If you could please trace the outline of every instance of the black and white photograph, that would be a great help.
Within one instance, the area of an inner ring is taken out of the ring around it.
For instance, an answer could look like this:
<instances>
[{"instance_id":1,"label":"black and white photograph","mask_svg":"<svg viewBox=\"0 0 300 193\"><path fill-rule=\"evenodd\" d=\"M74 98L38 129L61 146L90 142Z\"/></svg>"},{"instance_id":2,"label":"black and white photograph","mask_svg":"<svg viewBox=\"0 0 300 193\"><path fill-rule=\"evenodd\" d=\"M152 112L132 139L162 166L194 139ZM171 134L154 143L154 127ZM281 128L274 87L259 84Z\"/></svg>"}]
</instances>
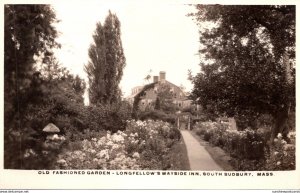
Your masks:
<instances>
[{"instance_id":1,"label":"black and white photograph","mask_svg":"<svg viewBox=\"0 0 300 193\"><path fill-rule=\"evenodd\" d=\"M182 2L155 2L139 3L135 1L124 2L92 1L54 1L46 4L12 3L3 3L4 34L3 45L4 66L3 71L3 171L36 171L40 174L54 174L56 170L62 174L76 174L81 172L105 175L132 175L136 172L159 175L169 172L173 175L212 176L238 176L249 175L272 176L277 172L296 172L299 166L296 162L296 4L260 4L254 5L186 3Z\"/></svg>"}]
</instances>

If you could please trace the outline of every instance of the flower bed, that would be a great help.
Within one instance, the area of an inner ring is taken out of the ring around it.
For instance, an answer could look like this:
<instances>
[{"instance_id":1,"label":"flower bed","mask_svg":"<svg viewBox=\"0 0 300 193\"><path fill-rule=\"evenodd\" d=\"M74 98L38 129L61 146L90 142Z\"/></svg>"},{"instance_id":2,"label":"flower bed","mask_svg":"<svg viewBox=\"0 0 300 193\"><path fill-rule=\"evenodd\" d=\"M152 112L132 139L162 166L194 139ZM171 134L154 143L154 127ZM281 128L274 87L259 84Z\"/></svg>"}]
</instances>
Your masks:
<instances>
[{"instance_id":1,"label":"flower bed","mask_svg":"<svg viewBox=\"0 0 300 193\"><path fill-rule=\"evenodd\" d=\"M291 170L295 169L295 132L290 132L288 136L291 142L290 144L286 144L288 143L283 139L281 134L278 134L277 138L275 138L274 143L274 144L271 148L269 154L267 154L266 167L267 170Z\"/></svg>"},{"instance_id":2,"label":"flower bed","mask_svg":"<svg viewBox=\"0 0 300 193\"><path fill-rule=\"evenodd\" d=\"M148 121L134 121L132 120L127 122L127 126L125 131L119 131L113 134L107 130L106 135L97 138L93 138L90 140L84 140L70 143L69 148L66 148L64 152L59 155L56 167L56 169L164 169L168 167L166 156L170 148L176 141L180 139L180 133L168 123L160 121L146 120Z\"/></svg>"},{"instance_id":3,"label":"flower bed","mask_svg":"<svg viewBox=\"0 0 300 193\"><path fill-rule=\"evenodd\" d=\"M203 123L198 123L194 126L194 130L196 134L202 136L203 139L210 142L212 144L220 147L227 151L233 159L233 164L236 170L282 170L295 169L295 133L291 132L289 135L291 143L292 144L288 144L283 140L281 134L276 138L273 146L269 147L267 142L269 138L270 133L263 130L259 130L255 131L254 130L246 129L242 131L230 130L227 124L220 123L216 122L201 122Z\"/></svg>"}]
</instances>

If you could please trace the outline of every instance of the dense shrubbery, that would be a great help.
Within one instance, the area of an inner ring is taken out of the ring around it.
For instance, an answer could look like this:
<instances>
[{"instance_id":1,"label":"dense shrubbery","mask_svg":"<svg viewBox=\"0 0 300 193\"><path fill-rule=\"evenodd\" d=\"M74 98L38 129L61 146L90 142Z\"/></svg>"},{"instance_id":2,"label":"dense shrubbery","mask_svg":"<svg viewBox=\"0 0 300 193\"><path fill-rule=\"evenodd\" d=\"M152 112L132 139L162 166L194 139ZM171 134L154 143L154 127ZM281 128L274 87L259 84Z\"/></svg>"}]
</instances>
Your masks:
<instances>
[{"instance_id":1,"label":"dense shrubbery","mask_svg":"<svg viewBox=\"0 0 300 193\"><path fill-rule=\"evenodd\" d=\"M18 112L15 116L6 117L5 140L5 168L29 169L34 168L42 169L50 167L56 155L59 151L59 149L52 151L45 156L42 152L45 150L42 145L46 139L44 138L46 137L42 130L49 122L53 122L57 115L63 115L66 117L70 115L74 111L72 107L73 103L77 105L76 101L81 101L82 97L75 92L73 86L72 86L76 79L72 76L68 74L65 74L58 79L48 80L43 77L42 78L38 72L32 77L29 88L22 98L22 112ZM25 157L27 151L33 152L37 156L33 161Z\"/></svg>"},{"instance_id":2,"label":"dense shrubbery","mask_svg":"<svg viewBox=\"0 0 300 193\"><path fill-rule=\"evenodd\" d=\"M159 110L148 110L150 111L145 111L139 112L139 119L144 120L150 119L153 120L160 120L171 123L172 124L174 124L176 120L176 116L173 114L168 114L163 111Z\"/></svg>"},{"instance_id":3,"label":"dense shrubbery","mask_svg":"<svg viewBox=\"0 0 300 193\"><path fill-rule=\"evenodd\" d=\"M295 132L291 132L287 135L290 140L290 144L286 144L288 143L283 139L281 134L278 134L277 138L275 138L274 143L274 144L271 148L269 153L267 154L266 167L267 170L291 170L295 169Z\"/></svg>"},{"instance_id":4,"label":"dense shrubbery","mask_svg":"<svg viewBox=\"0 0 300 193\"><path fill-rule=\"evenodd\" d=\"M70 116L63 115L62 120L65 120L61 124L56 121L60 119L55 119L54 123L56 123L63 128L64 128L64 132L81 133L85 130L97 131L106 130L113 132L120 130L124 130L126 127L126 120L130 118L130 107L128 103L124 102L117 103L106 105L90 106L86 106L80 105L76 110L76 115L72 117Z\"/></svg>"},{"instance_id":5,"label":"dense shrubbery","mask_svg":"<svg viewBox=\"0 0 300 193\"><path fill-rule=\"evenodd\" d=\"M167 153L176 141L180 139L180 132L168 123L160 121L147 120L149 121L128 121L126 131L119 131L113 134L109 131L102 134L89 140L85 139L80 141L72 142L69 145L58 157L56 168L69 169L167 169L172 165L168 162Z\"/></svg>"},{"instance_id":6,"label":"dense shrubbery","mask_svg":"<svg viewBox=\"0 0 300 193\"><path fill-rule=\"evenodd\" d=\"M220 147L227 151L233 159L233 164L236 170L280 170L295 169L295 137L294 133L290 133L291 144L288 144L283 140L281 135L275 139L274 144L270 147L268 143L268 139L270 138L270 131L264 129L260 129L255 131L250 129L246 129L242 131L230 130L226 123L210 122L204 122L200 123L197 123L194 127L196 134L202 136L204 140L208 141L212 144Z\"/></svg>"},{"instance_id":7,"label":"dense shrubbery","mask_svg":"<svg viewBox=\"0 0 300 193\"><path fill-rule=\"evenodd\" d=\"M112 26L108 25L105 32L106 48L109 43L108 59L101 70L100 76L94 76L90 72L100 72L89 67L86 68L89 80L101 81L94 84L90 83L90 88L99 88L103 96L96 95L96 101L94 95L90 91L91 101L95 106L85 107L83 103L83 95L85 88L85 84L83 80L70 74L66 69L61 67L54 55L53 48L61 47L55 40L58 34L53 24L57 22L54 10L50 5L5 5L5 68L4 125L4 168L29 169L33 168L40 169L49 169L60 150L58 148L45 154L45 144L46 137L42 130L48 123L53 123L59 127L61 131L66 137L66 141L84 139L103 130L114 132L126 129L126 120L131 117L129 104L121 101L121 91L118 86L122 76L125 63L125 58L121 44L120 30L109 30ZM114 27L119 29L120 24L115 14L109 13L106 23L115 23ZM91 62L95 61L94 53L95 49L92 45L90 51ZM111 53L115 53L119 57L115 57ZM17 25L22 22L25 25ZM103 76L107 77L104 81Z\"/></svg>"},{"instance_id":8,"label":"dense shrubbery","mask_svg":"<svg viewBox=\"0 0 300 193\"><path fill-rule=\"evenodd\" d=\"M28 132L28 136L23 136L28 142L31 140L31 144L27 143L18 159L15 157L10 159L16 164L21 164L21 168L26 169L167 169L172 166L168 157L168 152L173 145L180 139L180 132L169 123L160 121L146 120L148 121L127 121L127 126L125 131L119 131L112 133L111 131L86 129L81 132L74 133L67 131L64 137L59 137L55 136L53 140L48 137L31 139L32 133ZM21 134L12 132L11 137L17 147L21 142ZM62 142L57 144L57 139L63 138ZM21 163L16 163L17 160Z\"/></svg>"},{"instance_id":9,"label":"dense shrubbery","mask_svg":"<svg viewBox=\"0 0 300 193\"><path fill-rule=\"evenodd\" d=\"M32 138L34 131L26 130L29 136L23 136L18 132L10 132L10 140L14 142L15 148L19 148L22 139L26 139L26 143L21 152L17 157L7 157L7 159L13 161L15 167L25 169L167 169L173 166L167 154L173 146L180 138L180 132L170 124L166 122L149 120L145 121L132 121L126 121L127 125L126 130L113 133L111 131L86 129L81 132L74 134L69 131L65 132L65 136L55 134L46 136L42 138L38 137ZM7 154L11 156L16 154Z\"/></svg>"},{"instance_id":10,"label":"dense shrubbery","mask_svg":"<svg viewBox=\"0 0 300 193\"><path fill-rule=\"evenodd\" d=\"M12 117L8 124L9 128L5 130L5 168L16 168L31 169L32 167L42 169L50 168L53 161L59 152L59 150L51 151L51 153L46 155L42 154L43 149L41 144L45 141L45 135L41 130L49 123L53 123L60 128L61 133L65 135L68 141L80 140L92 137L87 135L91 133L96 133L102 130L108 130L114 132L126 129L126 121L130 116L130 107L128 103L122 102L112 104L95 106L84 106L82 96L84 89L84 85L81 79L75 78L67 73L65 73L57 79L48 80L42 77L37 76L34 83L32 80L32 87L29 88L27 93L29 100L23 101L27 104L22 104L24 110L21 115ZM24 156L29 149L37 155L33 160L25 159Z\"/></svg>"},{"instance_id":11,"label":"dense shrubbery","mask_svg":"<svg viewBox=\"0 0 300 193\"><path fill-rule=\"evenodd\" d=\"M6 133L6 137L4 145L7 148L5 152L5 168L12 169L45 169L52 168L55 162L57 154L58 154L60 149L54 148L50 150L49 148L44 146L45 139L37 137L34 130L26 128L19 131L10 130Z\"/></svg>"}]
</instances>

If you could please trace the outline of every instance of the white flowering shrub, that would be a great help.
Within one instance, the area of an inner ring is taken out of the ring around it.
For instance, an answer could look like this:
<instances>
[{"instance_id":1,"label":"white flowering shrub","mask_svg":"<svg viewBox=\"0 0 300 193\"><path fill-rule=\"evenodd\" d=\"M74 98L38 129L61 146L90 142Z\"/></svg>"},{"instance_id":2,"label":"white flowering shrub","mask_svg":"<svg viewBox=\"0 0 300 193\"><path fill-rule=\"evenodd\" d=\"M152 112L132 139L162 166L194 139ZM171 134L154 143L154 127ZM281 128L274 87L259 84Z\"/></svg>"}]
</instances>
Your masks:
<instances>
[{"instance_id":1,"label":"white flowering shrub","mask_svg":"<svg viewBox=\"0 0 300 193\"><path fill-rule=\"evenodd\" d=\"M194 125L194 129L196 133L197 134L204 137L204 140L209 141L215 145L223 145L222 138L221 138L225 130L229 128L229 125L224 123L215 122L209 121L205 122L199 122Z\"/></svg>"},{"instance_id":2,"label":"white flowering shrub","mask_svg":"<svg viewBox=\"0 0 300 193\"><path fill-rule=\"evenodd\" d=\"M242 131L233 131L227 130L224 134L224 138L225 143L224 148L225 149L230 152L232 156L242 159L259 160L264 158L264 154L266 142L265 138L263 138L264 133L259 133L253 130L249 129L246 129Z\"/></svg>"},{"instance_id":3,"label":"white flowering shrub","mask_svg":"<svg viewBox=\"0 0 300 193\"><path fill-rule=\"evenodd\" d=\"M93 138L90 140L85 139L80 142L81 149L72 151L67 151L59 155L57 163L57 168L64 169L139 169L137 153L133 156L128 154L125 149L125 139L128 135L126 133L119 131L116 133L112 134L108 131L106 135L100 138Z\"/></svg>"},{"instance_id":4,"label":"white flowering shrub","mask_svg":"<svg viewBox=\"0 0 300 193\"><path fill-rule=\"evenodd\" d=\"M174 143L180 139L180 132L170 124L168 122L148 120L146 121L136 121L130 120L132 121L128 121L127 126L126 132L128 133L128 139L126 143L126 148L129 153L135 152L139 152L141 156L140 161L141 168L146 169L166 169L171 166L168 160L167 154Z\"/></svg>"},{"instance_id":5,"label":"white flowering shrub","mask_svg":"<svg viewBox=\"0 0 300 193\"><path fill-rule=\"evenodd\" d=\"M269 170L294 170L295 168L295 136L296 134L294 130L293 132L289 132L288 137L290 140L290 144L286 144L288 143L283 139L281 134L279 132L278 137L274 139L274 144L271 146L269 154L267 156L266 165L266 169Z\"/></svg>"},{"instance_id":6,"label":"white flowering shrub","mask_svg":"<svg viewBox=\"0 0 300 193\"><path fill-rule=\"evenodd\" d=\"M107 131L105 136L100 137L89 140L85 139L76 143L77 148L69 148L59 155L56 164L56 169L124 169L162 169L168 165L164 163L164 157L169 149L173 144L180 137L180 133L169 124L161 121L154 121L150 120L146 121L134 121L132 120L127 122L127 127L125 131L119 131L113 134L111 132Z\"/></svg>"},{"instance_id":7,"label":"white flowering shrub","mask_svg":"<svg viewBox=\"0 0 300 193\"><path fill-rule=\"evenodd\" d=\"M264 130L259 130L255 131L250 129L246 129L242 131L230 130L226 125L222 125L222 123L213 122L209 122L204 122L196 124L194 129L196 133L204 138L204 140L208 141L212 144L220 147L227 151L233 159L232 163L237 170L287 170L295 168L295 132L290 132L288 135L290 143L289 144L283 139L281 134L274 140L274 144L270 147L267 142L270 137L268 131Z\"/></svg>"},{"instance_id":8,"label":"white flowering shrub","mask_svg":"<svg viewBox=\"0 0 300 193\"><path fill-rule=\"evenodd\" d=\"M204 140L208 141L212 144L220 147L224 149L229 152L231 156L239 158L252 159L261 159L264 155L264 149L265 141L262 134L250 129L246 129L242 131L233 130L229 129L229 125L225 123L213 122L204 122L196 124L195 130L198 135L203 136Z\"/></svg>"}]
</instances>

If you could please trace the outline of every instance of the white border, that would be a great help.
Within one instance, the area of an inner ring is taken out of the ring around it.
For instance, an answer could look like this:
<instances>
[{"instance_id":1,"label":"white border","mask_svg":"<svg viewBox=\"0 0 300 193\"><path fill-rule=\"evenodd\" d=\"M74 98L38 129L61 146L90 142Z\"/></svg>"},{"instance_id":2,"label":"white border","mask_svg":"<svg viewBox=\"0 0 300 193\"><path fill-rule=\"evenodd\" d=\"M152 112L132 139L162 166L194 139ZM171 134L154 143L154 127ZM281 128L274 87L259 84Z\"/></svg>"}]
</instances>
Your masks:
<instances>
[{"instance_id":1,"label":"white border","mask_svg":"<svg viewBox=\"0 0 300 193\"><path fill-rule=\"evenodd\" d=\"M300 165L299 160L299 131L297 131L296 144L296 171L289 171L273 172L274 176L256 177L256 172L250 172L255 176L246 177L215 177L193 176L178 176L172 175L164 176L160 175L150 176L142 175L124 176L112 175L108 176L96 175L81 175L76 176L72 175L39 175L37 170L30 171L20 170L3 170L3 151L4 147L3 136L3 129L0 129L0 136L1 141L0 146L0 188L13 189L300 189L300 173L299 169ZM131 6L140 3L154 3L158 6L162 3L169 3L167 2L186 4L186 3L219 4L296 4L297 14L296 18L297 26L296 32L298 36L299 17L298 4L297 0L289 0L281 1L277 0L264 2L256 0L249 1L243 0L238 2L234 1L192 1L174 0L156 1L127 0L125 3L124 0L116 0L115 3L119 3L125 6ZM10 1L6 0L1 2L1 7L0 11L1 15L1 26L4 26L4 4L17 3L25 4L26 3L43 3L50 4L54 2L58 3L62 0L30 1L20 0ZM4 129L3 116L3 104L4 98L1 94L1 114L0 123ZM88 3L93 0L77 1L68 1L71 3ZM3 64L0 69L1 78L3 79ZM3 81L1 81L0 87L2 91L4 90ZM299 116L296 113L296 125L298 125ZM1 40L4 41L3 31L1 29ZM4 42L0 47L2 54L4 47ZM4 62L3 53L1 56L2 65ZM296 89L296 95L298 99L299 94L298 89ZM299 81L296 77L296 85L299 85ZM297 52L296 57L299 58L299 53ZM296 110L298 113L298 106Z\"/></svg>"}]
</instances>

